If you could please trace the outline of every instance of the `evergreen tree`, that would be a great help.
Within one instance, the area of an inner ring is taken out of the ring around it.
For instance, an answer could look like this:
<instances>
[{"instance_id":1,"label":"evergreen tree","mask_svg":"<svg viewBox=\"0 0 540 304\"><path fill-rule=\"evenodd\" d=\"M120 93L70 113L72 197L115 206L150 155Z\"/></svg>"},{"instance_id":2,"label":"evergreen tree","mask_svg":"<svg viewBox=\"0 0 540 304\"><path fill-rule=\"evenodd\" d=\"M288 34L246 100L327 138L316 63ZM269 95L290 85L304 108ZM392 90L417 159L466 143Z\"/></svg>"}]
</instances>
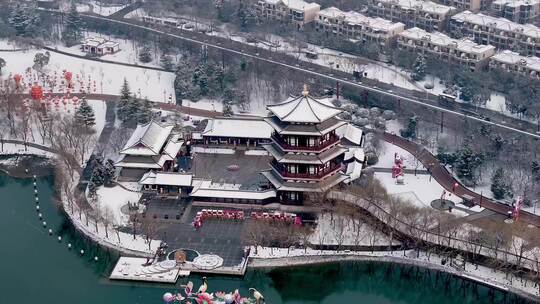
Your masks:
<instances>
[{"instance_id":1,"label":"evergreen tree","mask_svg":"<svg viewBox=\"0 0 540 304\"><path fill-rule=\"evenodd\" d=\"M81 30L82 24L82 20L77 10L76 5L73 0L71 3L70 9L66 18L66 23L64 31L62 37L67 46L72 46L79 43L82 38L82 34Z\"/></svg>"},{"instance_id":2,"label":"evergreen tree","mask_svg":"<svg viewBox=\"0 0 540 304\"><path fill-rule=\"evenodd\" d=\"M96 166L95 164L91 177L90 182L96 188L103 185L104 183L104 167L102 162L96 161Z\"/></svg>"},{"instance_id":3,"label":"evergreen tree","mask_svg":"<svg viewBox=\"0 0 540 304\"><path fill-rule=\"evenodd\" d=\"M255 19L255 16L253 12L250 8L250 4L248 2L247 4L245 0L240 0L238 4L238 9L237 7L236 15L238 22L239 22L241 31L242 31L246 32L253 23Z\"/></svg>"},{"instance_id":4,"label":"evergreen tree","mask_svg":"<svg viewBox=\"0 0 540 304\"><path fill-rule=\"evenodd\" d=\"M120 95L120 99L117 105L117 115L118 119L122 121L126 121L127 119L128 106L132 98L129 86L127 81L124 77L124 81L122 86Z\"/></svg>"},{"instance_id":5,"label":"evergreen tree","mask_svg":"<svg viewBox=\"0 0 540 304\"><path fill-rule=\"evenodd\" d=\"M92 108L88 103L86 99L86 98L83 97L82 101L74 116L77 123L88 128L92 128L95 124L95 116L94 112Z\"/></svg>"},{"instance_id":6,"label":"evergreen tree","mask_svg":"<svg viewBox=\"0 0 540 304\"><path fill-rule=\"evenodd\" d=\"M424 79L426 74L426 60L424 56L423 55L419 55L416 59L413 65L413 70L411 74L411 78L416 81L419 81Z\"/></svg>"},{"instance_id":7,"label":"evergreen tree","mask_svg":"<svg viewBox=\"0 0 540 304\"><path fill-rule=\"evenodd\" d=\"M149 44L145 44L141 49L139 53L139 61L143 62L144 63L148 63L152 61L152 50L150 45Z\"/></svg>"},{"instance_id":8,"label":"evergreen tree","mask_svg":"<svg viewBox=\"0 0 540 304\"><path fill-rule=\"evenodd\" d=\"M462 99L464 101L471 101L473 97L473 92L469 86L467 85L462 87L461 86L460 95L460 99Z\"/></svg>"},{"instance_id":9,"label":"evergreen tree","mask_svg":"<svg viewBox=\"0 0 540 304\"><path fill-rule=\"evenodd\" d=\"M116 170L113 162L111 159L107 159L104 164L103 171L103 183L105 186L109 186L113 184L116 172Z\"/></svg>"},{"instance_id":10,"label":"evergreen tree","mask_svg":"<svg viewBox=\"0 0 540 304\"><path fill-rule=\"evenodd\" d=\"M533 178L537 181L540 181L540 162L539 162L535 160L531 162L531 170Z\"/></svg>"},{"instance_id":11,"label":"evergreen tree","mask_svg":"<svg viewBox=\"0 0 540 304\"><path fill-rule=\"evenodd\" d=\"M160 59L160 63L162 68L168 71L172 71L174 67L174 65L171 56L167 55L166 53L162 53Z\"/></svg>"},{"instance_id":12,"label":"evergreen tree","mask_svg":"<svg viewBox=\"0 0 540 304\"><path fill-rule=\"evenodd\" d=\"M409 118L408 124L406 129L401 129L400 132L401 136L405 138L416 138L416 133L418 121L418 117L415 115L413 115L413 116Z\"/></svg>"},{"instance_id":13,"label":"evergreen tree","mask_svg":"<svg viewBox=\"0 0 540 304\"><path fill-rule=\"evenodd\" d=\"M5 67L6 63L6 61L2 58L0 56L0 76L2 73L2 68Z\"/></svg>"},{"instance_id":14,"label":"evergreen tree","mask_svg":"<svg viewBox=\"0 0 540 304\"><path fill-rule=\"evenodd\" d=\"M37 35L39 31L38 25L40 21L39 18L34 9L24 5L17 4L15 8L11 12L8 20L9 24L15 31L16 35L20 36L29 37L33 37Z\"/></svg>"},{"instance_id":15,"label":"evergreen tree","mask_svg":"<svg viewBox=\"0 0 540 304\"><path fill-rule=\"evenodd\" d=\"M137 120L139 124L145 124L151 121L152 117L152 113L151 109L152 107L152 103L147 99L149 98L145 98L140 105L137 116Z\"/></svg>"},{"instance_id":16,"label":"evergreen tree","mask_svg":"<svg viewBox=\"0 0 540 304\"><path fill-rule=\"evenodd\" d=\"M126 113L125 120L123 120L123 123L129 127L135 127L138 121L139 110L140 108L140 103L138 99L137 99L133 96L128 103L126 109Z\"/></svg>"},{"instance_id":17,"label":"evergreen tree","mask_svg":"<svg viewBox=\"0 0 540 304\"><path fill-rule=\"evenodd\" d=\"M495 199L502 199L506 197L507 196L511 196L511 186L505 182L505 172L503 168L498 168L494 173L491 180L492 184L491 185L491 190L493 194Z\"/></svg>"},{"instance_id":18,"label":"evergreen tree","mask_svg":"<svg viewBox=\"0 0 540 304\"><path fill-rule=\"evenodd\" d=\"M234 114L232 108L232 102L227 100L224 100L223 103L223 116L224 116L228 117L233 115Z\"/></svg>"},{"instance_id":19,"label":"evergreen tree","mask_svg":"<svg viewBox=\"0 0 540 304\"><path fill-rule=\"evenodd\" d=\"M50 54L47 50L45 53L36 53L34 57L34 68L38 70L42 70L44 66L46 66L49 62L50 58Z\"/></svg>"},{"instance_id":20,"label":"evergreen tree","mask_svg":"<svg viewBox=\"0 0 540 304\"><path fill-rule=\"evenodd\" d=\"M475 175L475 171L483 162L483 155L474 151L471 146L468 140L466 140L462 148L456 152L456 159L455 164L456 172L457 176L465 181L470 182L474 182L476 179Z\"/></svg>"}]
</instances>

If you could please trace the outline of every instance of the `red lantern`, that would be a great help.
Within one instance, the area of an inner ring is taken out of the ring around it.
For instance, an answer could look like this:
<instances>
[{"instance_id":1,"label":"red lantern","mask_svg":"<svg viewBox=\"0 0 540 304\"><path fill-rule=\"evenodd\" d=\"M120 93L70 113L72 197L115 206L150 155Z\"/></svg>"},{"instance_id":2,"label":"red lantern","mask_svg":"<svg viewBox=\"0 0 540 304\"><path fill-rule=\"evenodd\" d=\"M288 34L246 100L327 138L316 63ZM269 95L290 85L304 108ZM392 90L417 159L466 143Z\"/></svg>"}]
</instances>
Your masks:
<instances>
[{"instance_id":1,"label":"red lantern","mask_svg":"<svg viewBox=\"0 0 540 304\"><path fill-rule=\"evenodd\" d=\"M13 77L14 80L16 84L16 87L19 88L22 78L23 77L19 74L15 74Z\"/></svg>"},{"instance_id":2,"label":"red lantern","mask_svg":"<svg viewBox=\"0 0 540 304\"><path fill-rule=\"evenodd\" d=\"M30 93L31 96L34 101L40 101L42 98L43 100L43 91L41 87L39 85L35 84L36 85L32 86Z\"/></svg>"}]
</instances>

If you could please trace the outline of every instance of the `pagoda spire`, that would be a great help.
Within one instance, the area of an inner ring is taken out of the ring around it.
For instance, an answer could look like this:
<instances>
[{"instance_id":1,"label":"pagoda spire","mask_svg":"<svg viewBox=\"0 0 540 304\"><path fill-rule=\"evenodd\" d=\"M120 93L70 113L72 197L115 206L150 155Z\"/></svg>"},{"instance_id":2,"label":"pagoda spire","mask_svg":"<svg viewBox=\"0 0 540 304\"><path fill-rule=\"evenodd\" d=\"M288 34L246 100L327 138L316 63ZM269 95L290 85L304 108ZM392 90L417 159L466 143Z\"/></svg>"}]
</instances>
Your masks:
<instances>
[{"instance_id":1,"label":"pagoda spire","mask_svg":"<svg viewBox=\"0 0 540 304\"><path fill-rule=\"evenodd\" d=\"M309 94L309 92L307 84L304 84L303 87L302 95L305 97L307 97Z\"/></svg>"}]
</instances>

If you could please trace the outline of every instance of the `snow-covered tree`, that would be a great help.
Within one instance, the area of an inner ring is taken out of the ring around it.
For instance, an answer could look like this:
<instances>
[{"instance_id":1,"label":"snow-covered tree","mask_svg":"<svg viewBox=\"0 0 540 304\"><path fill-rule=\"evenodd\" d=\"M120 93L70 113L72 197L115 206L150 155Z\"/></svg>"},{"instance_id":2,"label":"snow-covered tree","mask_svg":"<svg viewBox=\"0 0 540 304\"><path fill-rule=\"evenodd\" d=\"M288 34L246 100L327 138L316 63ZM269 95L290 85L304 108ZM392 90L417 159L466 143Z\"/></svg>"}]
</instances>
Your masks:
<instances>
[{"instance_id":1,"label":"snow-covered tree","mask_svg":"<svg viewBox=\"0 0 540 304\"><path fill-rule=\"evenodd\" d=\"M227 100L224 100L223 103L223 116L232 116L233 114L232 106L232 102Z\"/></svg>"},{"instance_id":2,"label":"snow-covered tree","mask_svg":"<svg viewBox=\"0 0 540 304\"><path fill-rule=\"evenodd\" d=\"M2 58L0 56L0 76L2 73L2 68L5 67L6 63L6 61Z\"/></svg>"},{"instance_id":3,"label":"snow-covered tree","mask_svg":"<svg viewBox=\"0 0 540 304\"><path fill-rule=\"evenodd\" d=\"M34 57L34 68L38 70L42 70L49 62L50 58L50 54L47 50L45 53L36 53Z\"/></svg>"},{"instance_id":4,"label":"snow-covered tree","mask_svg":"<svg viewBox=\"0 0 540 304\"><path fill-rule=\"evenodd\" d=\"M90 180L90 183L96 188L103 185L105 180L104 177L104 167L100 158L100 160L96 160L92 173Z\"/></svg>"},{"instance_id":5,"label":"snow-covered tree","mask_svg":"<svg viewBox=\"0 0 540 304\"><path fill-rule=\"evenodd\" d=\"M81 30L82 24L82 20L77 10L76 5L74 0L71 3L70 9L65 20L65 26L63 34L62 32L62 37L67 46L72 46L79 43L82 38L82 34Z\"/></svg>"},{"instance_id":6,"label":"snow-covered tree","mask_svg":"<svg viewBox=\"0 0 540 304\"><path fill-rule=\"evenodd\" d=\"M416 134L418 121L418 117L416 115L412 115L414 116L410 117L406 128L405 129L401 129L400 132L401 136L405 138L416 138Z\"/></svg>"},{"instance_id":7,"label":"snow-covered tree","mask_svg":"<svg viewBox=\"0 0 540 304\"><path fill-rule=\"evenodd\" d=\"M123 121L124 124L130 127L133 127L137 125L138 119L140 104L139 100L133 97L129 101L127 105L125 113L125 117Z\"/></svg>"},{"instance_id":8,"label":"snow-covered tree","mask_svg":"<svg viewBox=\"0 0 540 304\"><path fill-rule=\"evenodd\" d=\"M114 162L110 159L107 159L104 164L103 169L103 183L105 186L109 186L113 183L115 176L115 174L116 170L114 166Z\"/></svg>"},{"instance_id":9,"label":"snow-covered tree","mask_svg":"<svg viewBox=\"0 0 540 304\"><path fill-rule=\"evenodd\" d=\"M15 31L18 36L31 37L35 36L39 31L38 25L40 20L34 9L25 5L17 4L15 8L11 12L8 20L9 24Z\"/></svg>"},{"instance_id":10,"label":"snow-covered tree","mask_svg":"<svg viewBox=\"0 0 540 304\"><path fill-rule=\"evenodd\" d=\"M127 116L128 106L132 98L132 96L130 90L129 85L126 79L124 77L124 81L121 89L119 103L118 101L117 108L117 117L122 121L123 121L127 120Z\"/></svg>"},{"instance_id":11,"label":"snow-covered tree","mask_svg":"<svg viewBox=\"0 0 540 304\"><path fill-rule=\"evenodd\" d=\"M92 108L88 103L86 99L86 98L83 97L80 105L76 111L74 116L77 123L88 128L94 127L95 123L95 116L94 112Z\"/></svg>"},{"instance_id":12,"label":"snow-covered tree","mask_svg":"<svg viewBox=\"0 0 540 304\"><path fill-rule=\"evenodd\" d=\"M531 162L531 170L533 178L537 181L540 181L540 162L539 162L535 160Z\"/></svg>"},{"instance_id":13,"label":"snow-covered tree","mask_svg":"<svg viewBox=\"0 0 540 304\"><path fill-rule=\"evenodd\" d=\"M475 171L483 162L484 158L482 154L474 151L471 146L468 140L466 140L462 148L456 152L456 158L455 163L456 173L458 177L465 181L469 182L473 182L476 180Z\"/></svg>"},{"instance_id":14,"label":"snow-covered tree","mask_svg":"<svg viewBox=\"0 0 540 304\"><path fill-rule=\"evenodd\" d=\"M139 61L143 62L144 63L148 63L152 61L152 49L150 45L148 44L144 44L139 53Z\"/></svg>"},{"instance_id":15,"label":"snow-covered tree","mask_svg":"<svg viewBox=\"0 0 540 304\"><path fill-rule=\"evenodd\" d=\"M494 173L492 176L491 181L492 182L491 186L491 190L493 194L495 199L502 199L506 197L511 195L512 190L510 185L505 181L506 176L505 172L503 168L498 168Z\"/></svg>"},{"instance_id":16,"label":"snow-covered tree","mask_svg":"<svg viewBox=\"0 0 540 304\"><path fill-rule=\"evenodd\" d=\"M413 70L411 74L411 78L416 81L419 81L424 79L426 75L426 60L424 56L423 55L419 55L416 59L413 65Z\"/></svg>"},{"instance_id":17,"label":"snow-covered tree","mask_svg":"<svg viewBox=\"0 0 540 304\"><path fill-rule=\"evenodd\" d=\"M172 71L174 69L174 65L171 56L165 53L162 53L160 57L160 64L162 68L168 71Z\"/></svg>"},{"instance_id":18,"label":"snow-covered tree","mask_svg":"<svg viewBox=\"0 0 540 304\"><path fill-rule=\"evenodd\" d=\"M145 124L149 122L152 118L152 110L151 112L152 104L147 97L140 104L138 109L137 118L137 122L140 124Z\"/></svg>"},{"instance_id":19,"label":"snow-covered tree","mask_svg":"<svg viewBox=\"0 0 540 304\"><path fill-rule=\"evenodd\" d=\"M249 2L245 0L240 0L236 11L236 17L238 22L240 26L241 31L247 31L251 25L255 22L256 18L256 16L251 7Z\"/></svg>"}]
</instances>

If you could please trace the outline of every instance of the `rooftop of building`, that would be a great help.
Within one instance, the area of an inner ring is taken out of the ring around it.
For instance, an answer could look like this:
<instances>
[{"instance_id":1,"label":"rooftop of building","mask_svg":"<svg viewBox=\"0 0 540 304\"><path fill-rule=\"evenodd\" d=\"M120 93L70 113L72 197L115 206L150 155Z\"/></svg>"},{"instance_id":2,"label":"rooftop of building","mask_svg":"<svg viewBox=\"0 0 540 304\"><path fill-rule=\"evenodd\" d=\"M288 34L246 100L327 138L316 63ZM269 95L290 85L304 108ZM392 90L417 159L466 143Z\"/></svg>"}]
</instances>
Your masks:
<instances>
[{"instance_id":1,"label":"rooftop of building","mask_svg":"<svg viewBox=\"0 0 540 304\"><path fill-rule=\"evenodd\" d=\"M399 34L402 37L413 40L427 40L435 45L454 48L463 52L470 53L476 53L481 54L495 50L495 47L490 45L484 45L478 44L473 41L466 39L454 39L442 33L438 32L428 32L422 29L415 27L404 31Z\"/></svg>"},{"instance_id":2,"label":"rooftop of building","mask_svg":"<svg viewBox=\"0 0 540 304\"><path fill-rule=\"evenodd\" d=\"M455 8L453 7L440 4L431 1L415 0L376 0L377 3L384 3L401 6L401 8L415 10L419 10L424 12L445 15L455 10Z\"/></svg>"},{"instance_id":3,"label":"rooftop of building","mask_svg":"<svg viewBox=\"0 0 540 304\"><path fill-rule=\"evenodd\" d=\"M531 57L523 56L515 52L507 50L498 53L493 56L492 60L506 64L510 64L513 65L518 64L524 66L532 70L540 72L540 57Z\"/></svg>"},{"instance_id":4,"label":"rooftop of building","mask_svg":"<svg viewBox=\"0 0 540 304\"><path fill-rule=\"evenodd\" d=\"M310 96L306 86L300 97L292 97L281 103L267 106L267 109L284 122L295 123L312 123L316 124L321 123L329 119L334 117L342 112L342 110L332 105L329 99L318 99Z\"/></svg>"},{"instance_id":5,"label":"rooftop of building","mask_svg":"<svg viewBox=\"0 0 540 304\"><path fill-rule=\"evenodd\" d=\"M369 17L357 12L353 11L345 12L338 9L339 8L332 7L324 9L319 12L319 15L326 19L331 18L337 18L341 20L346 23L353 25L366 25L370 27L375 30L384 31L389 31L395 29L404 28L404 24L399 22L395 23L388 20L377 17Z\"/></svg>"},{"instance_id":6,"label":"rooftop of building","mask_svg":"<svg viewBox=\"0 0 540 304\"><path fill-rule=\"evenodd\" d=\"M519 32L523 34L532 38L540 38L540 28L532 24L520 24L501 17L495 17L486 15L479 13L476 14L469 11L464 11L452 16L452 20L462 22L466 22L481 26L495 27L497 29L503 31L515 32Z\"/></svg>"},{"instance_id":7,"label":"rooftop of building","mask_svg":"<svg viewBox=\"0 0 540 304\"><path fill-rule=\"evenodd\" d=\"M90 46L96 47L100 46L107 47L111 47L119 45L119 43L117 42L107 40L101 37L89 37L84 40L84 44Z\"/></svg>"},{"instance_id":8,"label":"rooftop of building","mask_svg":"<svg viewBox=\"0 0 540 304\"><path fill-rule=\"evenodd\" d=\"M124 154L146 156L151 156L158 155L169 137L174 126L170 125L166 126L165 127L154 121L148 123L143 125L138 125L133 133L120 153Z\"/></svg>"},{"instance_id":9,"label":"rooftop of building","mask_svg":"<svg viewBox=\"0 0 540 304\"><path fill-rule=\"evenodd\" d=\"M525 5L540 5L540 0L496 0L492 2L492 4L497 5L513 7L517 7Z\"/></svg>"},{"instance_id":10,"label":"rooftop of building","mask_svg":"<svg viewBox=\"0 0 540 304\"><path fill-rule=\"evenodd\" d=\"M224 137L241 138L264 139L270 139L273 130L271 126L261 118L233 117L218 117L210 120L209 119L202 133L202 136Z\"/></svg>"},{"instance_id":11,"label":"rooftop of building","mask_svg":"<svg viewBox=\"0 0 540 304\"><path fill-rule=\"evenodd\" d=\"M262 0L266 3L271 4L277 4L281 3L291 9L301 11L312 9L320 8L320 5L314 2L308 2L301 0Z\"/></svg>"}]
</instances>

